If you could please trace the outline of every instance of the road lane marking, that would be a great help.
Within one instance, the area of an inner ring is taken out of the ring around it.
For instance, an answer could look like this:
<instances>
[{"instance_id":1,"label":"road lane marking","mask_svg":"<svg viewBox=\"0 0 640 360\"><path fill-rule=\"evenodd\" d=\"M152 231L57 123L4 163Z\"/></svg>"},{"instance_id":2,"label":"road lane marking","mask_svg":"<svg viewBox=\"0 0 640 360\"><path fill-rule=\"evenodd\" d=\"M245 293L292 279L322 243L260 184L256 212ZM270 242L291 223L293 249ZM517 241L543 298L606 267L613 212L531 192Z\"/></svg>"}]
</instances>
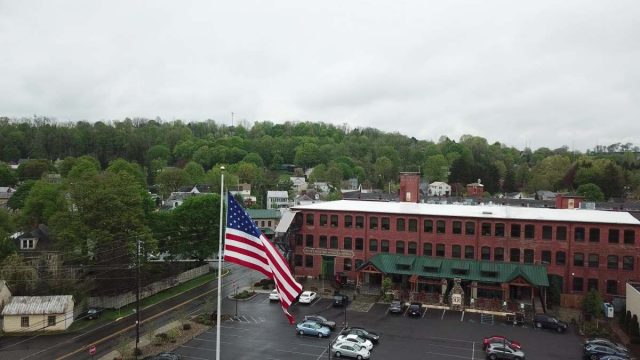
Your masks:
<instances>
[{"instance_id":1,"label":"road lane marking","mask_svg":"<svg viewBox=\"0 0 640 360\"><path fill-rule=\"evenodd\" d=\"M462 321L460 322L464 321L464 317L465 313L463 310L462 312L460 321Z\"/></svg>"},{"instance_id":2,"label":"road lane marking","mask_svg":"<svg viewBox=\"0 0 640 360\"><path fill-rule=\"evenodd\" d=\"M472 347L472 360L474 360L475 354L475 342L473 342Z\"/></svg>"},{"instance_id":3,"label":"road lane marking","mask_svg":"<svg viewBox=\"0 0 640 360\"><path fill-rule=\"evenodd\" d=\"M442 321L446 312L446 309L443 309L443 313L442 314L441 319Z\"/></svg>"},{"instance_id":4,"label":"road lane marking","mask_svg":"<svg viewBox=\"0 0 640 360\"><path fill-rule=\"evenodd\" d=\"M425 311L423 313L422 318L424 318L427 312L428 308L425 308Z\"/></svg>"}]
</instances>

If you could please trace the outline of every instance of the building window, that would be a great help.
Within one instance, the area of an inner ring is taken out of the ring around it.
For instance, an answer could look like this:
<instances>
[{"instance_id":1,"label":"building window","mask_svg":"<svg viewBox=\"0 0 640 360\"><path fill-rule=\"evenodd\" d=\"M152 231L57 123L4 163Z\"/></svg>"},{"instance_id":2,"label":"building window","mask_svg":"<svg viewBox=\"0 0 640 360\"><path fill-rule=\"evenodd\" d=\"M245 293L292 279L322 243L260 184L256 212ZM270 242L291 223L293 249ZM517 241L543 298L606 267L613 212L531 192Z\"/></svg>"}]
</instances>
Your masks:
<instances>
[{"instance_id":1,"label":"building window","mask_svg":"<svg viewBox=\"0 0 640 360\"><path fill-rule=\"evenodd\" d=\"M369 242L369 251L373 252L377 252L378 250L378 243L376 239L370 239Z\"/></svg>"},{"instance_id":2,"label":"building window","mask_svg":"<svg viewBox=\"0 0 640 360\"><path fill-rule=\"evenodd\" d=\"M528 225L525 225L525 239L534 239L535 235L535 229L534 225L530 224L526 224Z\"/></svg>"},{"instance_id":3,"label":"building window","mask_svg":"<svg viewBox=\"0 0 640 360\"><path fill-rule=\"evenodd\" d=\"M409 219L409 232L417 232L417 219Z\"/></svg>"},{"instance_id":4,"label":"building window","mask_svg":"<svg viewBox=\"0 0 640 360\"><path fill-rule=\"evenodd\" d=\"M412 241L408 242L408 254L411 255L416 255L417 253L417 244L418 243Z\"/></svg>"},{"instance_id":5,"label":"building window","mask_svg":"<svg viewBox=\"0 0 640 360\"><path fill-rule=\"evenodd\" d=\"M338 227L338 215L331 215L330 219L331 223L331 227Z\"/></svg>"},{"instance_id":6,"label":"building window","mask_svg":"<svg viewBox=\"0 0 640 360\"><path fill-rule=\"evenodd\" d=\"M352 228L353 224L353 217L350 215L346 215L344 218L345 228Z\"/></svg>"},{"instance_id":7,"label":"building window","mask_svg":"<svg viewBox=\"0 0 640 360\"><path fill-rule=\"evenodd\" d=\"M268 227L271 227L272 226L272 222L270 219L268 222Z\"/></svg>"},{"instance_id":8,"label":"building window","mask_svg":"<svg viewBox=\"0 0 640 360\"><path fill-rule=\"evenodd\" d=\"M443 234L446 232L446 228L445 221L441 220L438 220L437 223L437 233L439 234Z\"/></svg>"},{"instance_id":9,"label":"building window","mask_svg":"<svg viewBox=\"0 0 640 360\"><path fill-rule=\"evenodd\" d=\"M565 241L567 237L567 230L566 226L557 226L556 231L556 240L561 241Z\"/></svg>"},{"instance_id":10,"label":"building window","mask_svg":"<svg viewBox=\"0 0 640 360\"><path fill-rule=\"evenodd\" d=\"M311 226L315 225L314 224L314 215L312 214L307 214L306 217L306 225Z\"/></svg>"},{"instance_id":11,"label":"building window","mask_svg":"<svg viewBox=\"0 0 640 360\"><path fill-rule=\"evenodd\" d=\"M319 238L319 248L327 248L327 236L321 235Z\"/></svg>"},{"instance_id":12,"label":"building window","mask_svg":"<svg viewBox=\"0 0 640 360\"><path fill-rule=\"evenodd\" d=\"M474 247L472 246L465 246L465 259L474 259Z\"/></svg>"},{"instance_id":13,"label":"building window","mask_svg":"<svg viewBox=\"0 0 640 360\"><path fill-rule=\"evenodd\" d=\"M352 259L350 258L344 258L343 269L343 271L351 271L352 269Z\"/></svg>"},{"instance_id":14,"label":"building window","mask_svg":"<svg viewBox=\"0 0 640 360\"><path fill-rule=\"evenodd\" d=\"M452 245L452 253L451 257L454 258L461 258L461 246L459 245Z\"/></svg>"},{"instance_id":15,"label":"building window","mask_svg":"<svg viewBox=\"0 0 640 360\"><path fill-rule=\"evenodd\" d=\"M333 249L338 249L338 237L336 236L331 236L330 239L330 248Z\"/></svg>"},{"instance_id":16,"label":"building window","mask_svg":"<svg viewBox=\"0 0 640 360\"><path fill-rule=\"evenodd\" d=\"M351 250L353 245L352 244L352 238L350 237L345 237L343 243L343 245L344 249L349 250Z\"/></svg>"},{"instance_id":17,"label":"building window","mask_svg":"<svg viewBox=\"0 0 640 360\"><path fill-rule=\"evenodd\" d=\"M399 231L405 231L405 219L403 218L399 218L397 219L396 220L396 230Z\"/></svg>"},{"instance_id":18,"label":"building window","mask_svg":"<svg viewBox=\"0 0 640 360\"><path fill-rule=\"evenodd\" d=\"M583 242L585 239L585 229L582 227L576 227L574 233L574 241L579 242Z\"/></svg>"},{"instance_id":19,"label":"building window","mask_svg":"<svg viewBox=\"0 0 640 360\"><path fill-rule=\"evenodd\" d=\"M356 270L360 268L362 265L364 261L361 259L356 259L355 262L355 266Z\"/></svg>"},{"instance_id":20,"label":"building window","mask_svg":"<svg viewBox=\"0 0 640 360\"><path fill-rule=\"evenodd\" d=\"M534 250L532 249L525 249L524 252L524 263L532 264L534 261Z\"/></svg>"},{"instance_id":21,"label":"building window","mask_svg":"<svg viewBox=\"0 0 640 360\"><path fill-rule=\"evenodd\" d=\"M616 295L618 292L618 282L615 280L607 280L606 283L606 293L609 294Z\"/></svg>"},{"instance_id":22,"label":"building window","mask_svg":"<svg viewBox=\"0 0 640 360\"><path fill-rule=\"evenodd\" d=\"M302 246L303 244L303 235L301 234L296 234L295 237L295 242L296 246Z\"/></svg>"},{"instance_id":23,"label":"building window","mask_svg":"<svg viewBox=\"0 0 640 360\"><path fill-rule=\"evenodd\" d=\"M319 220L319 226L324 227L328 226L327 225L327 215L325 214L321 214Z\"/></svg>"},{"instance_id":24,"label":"building window","mask_svg":"<svg viewBox=\"0 0 640 360\"><path fill-rule=\"evenodd\" d=\"M589 242L599 242L600 240L600 229L596 228L590 228L589 231Z\"/></svg>"},{"instance_id":25,"label":"building window","mask_svg":"<svg viewBox=\"0 0 640 360\"><path fill-rule=\"evenodd\" d=\"M455 234L462 234L462 222L460 221L453 221L452 226L452 233Z\"/></svg>"},{"instance_id":26,"label":"building window","mask_svg":"<svg viewBox=\"0 0 640 360\"><path fill-rule=\"evenodd\" d=\"M465 234L468 235L474 235L475 233L475 223L473 222L465 222Z\"/></svg>"},{"instance_id":27,"label":"building window","mask_svg":"<svg viewBox=\"0 0 640 360\"><path fill-rule=\"evenodd\" d=\"M624 256L623 259L623 270L634 270L634 257L632 256Z\"/></svg>"},{"instance_id":28,"label":"building window","mask_svg":"<svg viewBox=\"0 0 640 360\"><path fill-rule=\"evenodd\" d=\"M445 255L445 245L443 244L436 244L436 257L444 257Z\"/></svg>"},{"instance_id":29,"label":"building window","mask_svg":"<svg viewBox=\"0 0 640 360\"><path fill-rule=\"evenodd\" d=\"M581 267L584 266L584 254L582 253L574 253L574 258L573 265Z\"/></svg>"},{"instance_id":30,"label":"building window","mask_svg":"<svg viewBox=\"0 0 640 360\"><path fill-rule=\"evenodd\" d=\"M496 223L495 226L495 232L494 236L497 237L504 237L505 235L505 224L503 223Z\"/></svg>"},{"instance_id":31,"label":"building window","mask_svg":"<svg viewBox=\"0 0 640 360\"><path fill-rule=\"evenodd\" d=\"M426 233L432 233L433 231L433 221L428 219L423 221L423 231Z\"/></svg>"},{"instance_id":32,"label":"building window","mask_svg":"<svg viewBox=\"0 0 640 360\"><path fill-rule=\"evenodd\" d=\"M489 223L483 222L481 225L481 235L484 236L491 236L491 224Z\"/></svg>"},{"instance_id":33,"label":"building window","mask_svg":"<svg viewBox=\"0 0 640 360\"><path fill-rule=\"evenodd\" d=\"M314 236L312 234L308 234L306 235L305 246L308 247L314 247Z\"/></svg>"},{"instance_id":34,"label":"building window","mask_svg":"<svg viewBox=\"0 0 640 360\"><path fill-rule=\"evenodd\" d=\"M542 239L545 240L552 240L552 226L544 225L546 226L542 226Z\"/></svg>"},{"instance_id":35,"label":"building window","mask_svg":"<svg viewBox=\"0 0 640 360\"><path fill-rule=\"evenodd\" d=\"M588 280L587 287L588 291L594 290L597 291L598 289L598 279L590 278Z\"/></svg>"},{"instance_id":36,"label":"building window","mask_svg":"<svg viewBox=\"0 0 640 360\"><path fill-rule=\"evenodd\" d=\"M556 264L559 265L565 265L566 263L566 253L563 251L557 251L556 254Z\"/></svg>"},{"instance_id":37,"label":"building window","mask_svg":"<svg viewBox=\"0 0 640 360\"><path fill-rule=\"evenodd\" d=\"M313 267L313 257L312 255L309 255L305 256L305 267Z\"/></svg>"},{"instance_id":38,"label":"building window","mask_svg":"<svg viewBox=\"0 0 640 360\"><path fill-rule=\"evenodd\" d=\"M608 234L608 242L611 243L619 243L619 230L617 229L609 229Z\"/></svg>"},{"instance_id":39,"label":"building window","mask_svg":"<svg viewBox=\"0 0 640 360\"><path fill-rule=\"evenodd\" d=\"M574 277L573 279L573 283L572 285L573 291L580 292L584 291L583 290L583 278L579 277Z\"/></svg>"},{"instance_id":40,"label":"building window","mask_svg":"<svg viewBox=\"0 0 640 360\"><path fill-rule=\"evenodd\" d=\"M405 252L405 246L404 241L396 241L396 254L404 254Z\"/></svg>"},{"instance_id":41,"label":"building window","mask_svg":"<svg viewBox=\"0 0 640 360\"><path fill-rule=\"evenodd\" d=\"M608 255L607 258L607 268L610 269L618 269L618 256L616 255Z\"/></svg>"},{"instance_id":42,"label":"building window","mask_svg":"<svg viewBox=\"0 0 640 360\"><path fill-rule=\"evenodd\" d=\"M377 230L378 228L378 218L376 217L370 217L369 222L371 231L372 230Z\"/></svg>"},{"instance_id":43,"label":"building window","mask_svg":"<svg viewBox=\"0 0 640 360\"><path fill-rule=\"evenodd\" d=\"M27 316L22 316L21 319L21 327L29 327L29 317Z\"/></svg>"},{"instance_id":44,"label":"building window","mask_svg":"<svg viewBox=\"0 0 640 360\"><path fill-rule=\"evenodd\" d=\"M382 217L381 220L381 229L386 231L390 230L390 219L387 217Z\"/></svg>"},{"instance_id":45,"label":"building window","mask_svg":"<svg viewBox=\"0 0 640 360\"><path fill-rule=\"evenodd\" d=\"M361 229L364 228L364 217L362 216L356 216L356 221L355 226L357 229Z\"/></svg>"},{"instance_id":46,"label":"building window","mask_svg":"<svg viewBox=\"0 0 640 360\"><path fill-rule=\"evenodd\" d=\"M303 256L298 254L297 253L294 257L294 263L296 267L301 267L303 263Z\"/></svg>"},{"instance_id":47,"label":"building window","mask_svg":"<svg viewBox=\"0 0 640 360\"><path fill-rule=\"evenodd\" d=\"M491 251L490 247L486 246L482 246L484 247L481 247L481 260L491 260Z\"/></svg>"},{"instance_id":48,"label":"building window","mask_svg":"<svg viewBox=\"0 0 640 360\"><path fill-rule=\"evenodd\" d=\"M634 244L635 242L635 231L633 230L624 230L624 243L627 244Z\"/></svg>"},{"instance_id":49,"label":"building window","mask_svg":"<svg viewBox=\"0 0 640 360\"><path fill-rule=\"evenodd\" d=\"M516 248L512 248L511 250L510 248L510 262L520 262L520 249Z\"/></svg>"},{"instance_id":50,"label":"building window","mask_svg":"<svg viewBox=\"0 0 640 360\"><path fill-rule=\"evenodd\" d=\"M432 244L430 243L424 243L423 246L423 256L432 256Z\"/></svg>"},{"instance_id":51,"label":"building window","mask_svg":"<svg viewBox=\"0 0 640 360\"><path fill-rule=\"evenodd\" d=\"M511 224L510 233L510 237L515 238L520 238L521 234L521 228L520 224Z\"/></svg>"},{"instance_id":52,"label":"building window","mask_svg":"<svg viewBox=\"0 0 640 360\"><path fill-rule=\"evenodd\" d=\"M599 267L599 255L597 254L593 254L593 253L588 255L588 267L595 268Z\"/></svg>"},{"instance_id":53,"label":"building window","mask_svg":"<svg viewBox=\"0 0 640 360\"><path fill-rule=\"evenodd\" d=\"M364 246L364 239L362 238L356 238L355 241L355 250L363 250Z\"/></svg>"},{"instance_id":54,"label":"building window","mask_svg":"<svg viewBox=\"0 0 640 360\"><path fill-rule=\"evenodd\" d=\"M498 247L494 249L494 261L504 261L504 248L500 247Z\"/></svg>"},{"instance_id":55,"label":"building window","mask_svg":"<svg viewBox=\"0 0 640 360\"><path fill-rule=\"evenodd\" d=\"M544 264L550 264L551 262L551 251L547 250L543 250L541 253L541 263Z\"/></svg>"},{"instance_id":56,"label":"building window","mask_svg":"<svg viewBox=\"0 0 640 360\"><path fill-rule=\"evenodd\" d=\"M389 240L381 240L381 252L386 253L390 252L389 251Z\"/></svg>"}]
</instances>

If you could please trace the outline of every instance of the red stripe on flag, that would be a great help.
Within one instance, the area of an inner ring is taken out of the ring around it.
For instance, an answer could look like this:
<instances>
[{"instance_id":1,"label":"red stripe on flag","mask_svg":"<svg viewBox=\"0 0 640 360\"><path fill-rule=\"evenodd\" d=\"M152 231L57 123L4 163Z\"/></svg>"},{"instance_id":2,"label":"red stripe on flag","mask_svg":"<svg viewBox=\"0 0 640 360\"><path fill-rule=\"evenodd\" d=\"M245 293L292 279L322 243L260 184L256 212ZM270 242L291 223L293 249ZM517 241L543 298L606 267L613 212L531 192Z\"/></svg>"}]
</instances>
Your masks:
<instances>
[{"instance_id":1,"label":"red stripe on flag","mask_svg":"<svg viewBox=\"0 0 640 360\"><path fill-rule=\"evenodd\" d=\"M227 261L243 266L250 268L259 272L266 276L270 279L273 278L273 274L269 272L268 272L263 268L252 263L238 258L235 258L231 256L225 256L225 261Z\"/></svg>"},{"instance_id":2,"label":"red stripe on flag","mask_svg":"<svg viewBox=\"0 0 640 360\"><path fill-rule=\"evenodd\" d=\"M229 244L225 245L225 254L227 251L231 252L235 252L255 259L263 263L268 267L269 267L269 265L267 259L252 252L246 249L238 247L233 245Z\"/></svg>"}]
</instances>

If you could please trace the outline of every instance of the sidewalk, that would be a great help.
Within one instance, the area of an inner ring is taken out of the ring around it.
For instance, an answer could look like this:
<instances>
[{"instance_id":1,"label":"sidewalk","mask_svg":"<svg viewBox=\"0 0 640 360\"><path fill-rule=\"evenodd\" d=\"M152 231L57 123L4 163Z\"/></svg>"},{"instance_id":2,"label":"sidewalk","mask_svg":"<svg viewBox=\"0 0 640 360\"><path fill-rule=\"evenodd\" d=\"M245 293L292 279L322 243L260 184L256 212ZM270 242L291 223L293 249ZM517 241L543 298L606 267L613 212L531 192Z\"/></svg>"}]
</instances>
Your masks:
<instances>
[{"instance_id":1,"label":"sidewalk","mask_svg":"<svg viewBox=\"0 0 640 360\"><path fill-rule=\"evenodd\" d=\"M180 321L176 320L161 327L156 330L156 333L160 333L167 332L173 328L180 326ZM120 355L119 351L114 350L109 353L99 358L98 360L112 360L119 357ZM138 343L138 347L141 348L145 346L150 344L149 336L145 333L146 334L140 334L140 342ZM135 349L135 339L128 344L128 349Z\"/></svg>"}]
</instances>

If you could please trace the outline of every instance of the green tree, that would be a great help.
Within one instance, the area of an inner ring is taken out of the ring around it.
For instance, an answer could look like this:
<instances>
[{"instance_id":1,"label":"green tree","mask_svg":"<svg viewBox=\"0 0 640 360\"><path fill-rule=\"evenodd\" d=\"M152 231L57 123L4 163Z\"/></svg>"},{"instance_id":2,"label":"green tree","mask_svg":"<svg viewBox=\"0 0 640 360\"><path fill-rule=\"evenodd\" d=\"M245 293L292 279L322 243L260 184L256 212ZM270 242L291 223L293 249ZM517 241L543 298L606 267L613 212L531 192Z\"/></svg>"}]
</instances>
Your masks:
<instances>
[{"instance_id":1,"label":"green tree","mask_svg":"<svg viewBox=\"0 0 640 360\"><path fill-rule=\"evenodd\" d=\"M587 183L579 186L575 192L579 195L584 196L586 201L593 201L600 202L605 200L604 194L599 187L595 184L591 183Z\"/></svg>"},{"instance_id":2,"label":"green tree","mask_svg":"<svg viewBox=\"0 0 640 360\"><path fill-rule=\"evenodd\" d=\"M21 224L26 229L30 229L42 223L48 224L49 218L55 214L63 205L62 199L63 195L61 185L48 183L41 180L36 182L25 201L21 214Z\"/></svg>"},{"instance_id":3,"label":"green tree","mask_svg":"<svg viewBox=\"0 0 640 360\"><path fill-rule=\"evenodd\" d=\"M14 233L15 227L12 219L8 212L4 209L0 209L0 263L7 257L15 253L16 249L14 242L9 236Z\"/></svg>"},{"instance_id":4,"label":"green tree","mask_svg":"<svg viewBox=\"0 0 640 360\"><path fill-rule=\"evenodd\" d=\"M581 305L583 313L589 317L598 318L602 313L603 305L603 301L598 291L591 289L582 300L582 304Z\"/></svg>"},{"instance_id":5,"label":"green tree","mask_svg":"<svg viewBox=\"0 0 640 360\"><path fill-rule=\"evenodd\" d=\"M149 163L154 160L164 160L165 162L169 160L171 155L171 151L166 145L162 144L158 144L151 147L147 150L146 155L146 161Z\"/></svg>"},{"instance_id":6,"label":"green tree","mask_svg":"<svg viewBox=\"0 0 640 360\"><path fill-rule=\"evenodd\" d=\"M182 169L173 167L169 167L162 170L156 177L156 183L158 186L160 193L166 198L170 193L178 191L182 187L189 183L189 178L187 173Z\"/></svg>"},{"instance_id":7,"label":"green tree","mask_svg":"<svg viewBox=\"0 0 640 360\"><path fill-rule=\"evenodd\" d=\"M7 205L10 209L15 210L22 209L27 198L36 181L32 180L28 180L23 183L17 188L15 193L7 200Z\"/></svg>"},{"instance_id":8,"label":"green tree","mask_svg":"<svg viewBox=\"0 0 640 360\"><path fill-rule=\"evenodd\" d=\"M136 163L129 162L123 159L119 158L110 162L110 163L106 170L107 171L115 173L125 172L132 176L142 187L146 188L146 180L143 169Z\"/></svg>"},{"instance_id":9,"label":"green tree","mask_svg":"<svg viewBox=\"0 0 640 360\"><path fill-rule=\"evenodd\" d=\"M186 199L185 202L173 211L173 216L176 224L179 224L176 235L169 247L175 251L175 254L180 254L187 258L194 258L202 261L217 252L218 247L220 195L216 194L206 194Z\"/></svg>"},{"instance_id":10,"label":"green tree","mask_svg":"<svg viewBox=\"0 0 640 360\"><path fill-rule=\"evenodd\" d=\"M235 170L235 173L241 183L253 183L262 176L261 171L254 163L242 162L234 166Z\"/></svg>"},{"instance_id":11,"label":"green tree","mask_svg":"<svg viewBox=\"0 0 640 360\"><path fill-rule=\"evenodd\" d=\"M41 178L44 174L52 170L52 166L47 159L33 159L22 162L18 167L17 172L18 177L21 181L28 180L37 180Z\"/></svg>"},{"instance_id":12,"label":"green tree","mask_svg":"<svg viewBox=\"0 0 640 360\"><path fill-rule=\"evenodd\" d=\"M294 163L298 165L307 168L312 167L320 162L321 155L320 152L320 148L317 144L308 142L301 145L296 148L295 157Z\"/></svg>"},{"instance_id":13,"label":"green tree","mask_svg":"<svg viewBox=\"0 0 640 360\"><path fill-rule=\"evenodd\" d=\"M556 191L561 189L563 177L571 167L571 162L569 158L564 156L554 155L543 159L533 169L531 178L528 185L528 190L532 192L540 190L545 190Z\"/></svg>"},{"instance_id":14,"label":"green tree","mask_svg":"<svg viewBox=\"0 0 640 360\"><path fill-rule=\"evenodd\" d=\"M203 167L198 163L194 161L191 161L185 165L184 169L183 169L187 177L190 184L203 184L205 177L205 171Z\"/></svg>"},{"instance_id":15,"label":"green tree","mask_svg":"<svg viewBox=\"0 0 640 360\"><path fill-rule=\"evenodd\" d=\"M264 166L264 162L262 158L258 153L248 153L242 160L242 162L251 163L255 165L259 168L265 167Z\"/></svg>"},{"instance_id":16,"label":"green tree","mask_svg":"<svg viewBox=\"0 0 640 360\"><path fill-rule=\"evenodd\" d=\"M5 258L0 264L0 277L7 282L7 283L12 290L12 295L16 296L23 295L29 295L35 287L39 279L37 270L33 265L28 263L20 256L16 254L12 254Z\"/></svg>"},{"instance_id":17,"label":"green tree","mask_svg":"<svg viewBox=\"0 0 640 360\"><path fill-rule=\"evenodd\" d=\"M436 154L438 155L429 156L423 166L422 165L423 177L430 183L436 181L447 181L448 177L449 165L447 159L442 154Z\"/></svg>"},{"instance_id":18,"label":"green tree","mask_svg":"<svg viewBox=\"0 0 640 360\"><path fill-rule=\"evenodd\" d=\"M11 187L16 185L17 183L17 179L10 167L3 163L0 163L0 186L6 186Z\"/></svg>"}]
</instances>

